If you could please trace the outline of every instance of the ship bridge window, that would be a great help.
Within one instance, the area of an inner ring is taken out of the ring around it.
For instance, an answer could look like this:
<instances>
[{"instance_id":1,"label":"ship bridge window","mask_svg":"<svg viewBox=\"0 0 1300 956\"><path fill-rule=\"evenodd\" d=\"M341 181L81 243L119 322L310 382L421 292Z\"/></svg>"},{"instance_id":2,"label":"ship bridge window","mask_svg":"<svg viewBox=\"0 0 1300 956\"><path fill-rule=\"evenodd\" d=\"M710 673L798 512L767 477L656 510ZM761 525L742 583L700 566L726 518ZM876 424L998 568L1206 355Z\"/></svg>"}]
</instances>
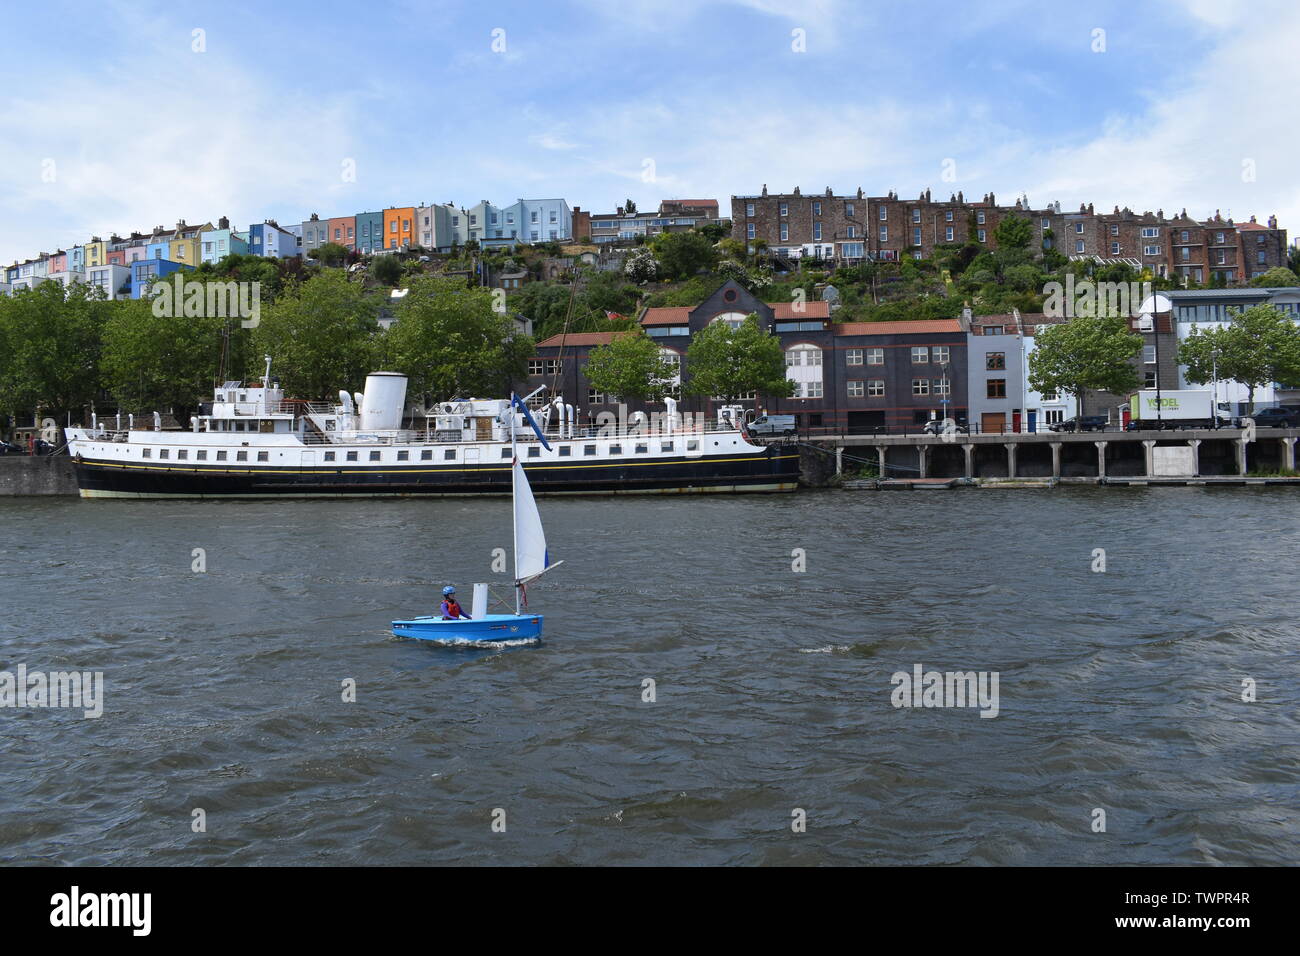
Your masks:
<instances>
[{"instance_id":1,"label":"ship bridge window","mask_svg":"<svg viewBox=\"0 0 1300 956\"><path fill-rule=\"evenodd\" d=\"M223 450L219 450L216 454L216 461L226 461L228 456L227 452Z\"/></svg>"},{"instance_id":2,"label":"ship bridge window","mask_svg":"<svg viewBox=\"0 0 1300 956\"><path fill-rule=\"evenodd\" d=\"M444 449L444 460L452 461L456 460L456 449Z\"/></svg>"},{"instance_id":3,"label":"ship bridge window","mask_svg":"<svg viewBox=\"0 0 1300 956\"><path fill-rule=\"evenodd\" d=\"M528 449L528 458L536 458L540 456L540 448L537 446L530 446Z\"/></svg>"},{"instance_id":4,"label":"ship bridge window","mask_svg":"<svg viewBox=\"0 0 1300 956\"><path fill-rule=\"evenodd\" d=\"M266 451L259 451L257 454L257 460L260 462L265 462L269 460L269 453Z\"/></svg>"},{"instance_id":5,"label":"ship bridge window","mask_svg":"<svg viewBox=\"0 0 1300 956\"><path fill-rule=\"evenodd\" d=\"M506 459L511 457L511 450L507 448L503 448L501 451L501 458Z\"/></svg>"},{"instance_id":6,"label":"ship bridge window","mask_svg":"<svg viewBox=\"0 0 1300 956\"><path fill-rule=\"evenodd\" d=\"M350 462L354 462L358 460L356 451L348 451L346 454L346 460Z\"/></svg>"},{"instance_id":7,"label":"ship bridge window","mask_svg":"<svg viewBox=\"0 0 1300 956\"><path fill-rule=\"evenodd\" d=\"M673 452L674 448L674 442L670 441L660 443L660 449L661 453Z\"/></svg>"},{"instance_id":8,"label":"ship bridge window","mask_svg":"<svg viewBox=\"0 0 1300 956\"><path fill-rule=\"evenodd\" d=\"M224 397L223 393L218 392L215 396L215 402L224 402Z\"/></svg>"},{"instance_id":9,"label":"ship bridge window","mask_svg":"<svg viewBox=\"0 0 1300 956\"><path fill-rule=\"evenodd\" d=\"M323 460L328 462L332 462L336 460L336 453L333 451L324 452Z\"/></svg>"},{"instance_id":10,"label":"ship bridge window","mask_svg":"<svg viewBox=\"0 0 1300 956\"><path fill-rule=\"evenodd\" d=\"M237 452L237 461L243 462L247 461L247 452L242 450Z\"/></svg>"},{"instance_id":11,"label":"ship bridge window","mask_svg":"<svg viewBox=\"0 0 1300 956\"><path fill-rule=\"evenodd\" d=\"M584 456L595 456L597 453L597 446L590 444L584 446Z\"/></svg>"},{"instance_id":12,"label":"ship bridge window","mask_svg":"<svg viewBox=\"0 0 1300 956\"><path fill-rule=\"evenodd\" d=\"M409 451L405 450L400 450L397 454L397 461L409 461Z\"/></svg>"},{"instance_id":13,"label":"ship bridge window","mask_svg":"<svg viewBox=\"0 0 1300 956\"><path fill-rule=\"evenodd\" d=\"M169 459L169 449L160 449L158 458L163 459Z\"/></svg>"},{"instance_id":14,"label":"ship bridge window","mask_svg":"<svg viewBox=\"0 0 1300 956\"><path fill-rule=\"evenodd\" d=\"M609 446L609 455L621 455L622 451L621 444L613 444Z\"/></svg>"},{"instance_id":15,"label":"ship bridge window","mask_svg":"<svg viewBox=\"0 0 1300 956\"><path fill-rule=\"evenodd\" d=\"M642 454L648 453L648 444L637 444L635 447L635 453Z\"/></svg>"},{"instance_id":16,"label":"ship bridge window","mask_svg":"<svg viewBox=\"0 0 1300 956\"><path fill-rule=\"evenodd\" d=\"M572 450L571 446L565 445L563 446L559 446L558 453L560 457L570 457Z\"/></svg>"},{"instance_id":17,"label":"ship bridge window","mask_svg":"<svg viewBox=\"0 0 1300 956\"><path fill-rule=\"evenodd\" d=\"M152 449L148 448L144 448L142 451L142 457L147 458L152 458Z\"/></svg>"},{"instance_id":18,"label":"ship bridge window","mask_svg":"<svg viewBox=\"0 0 1300 956\"><path fill-rule=\"evenodd\" d=\"M369 454L369 461L381 461L381 452L377 450L372 450Z\"/></svg>"},{"instance_id":19,"label":"ship bridge window","mask_svg":"<svg viewBox=\"0 0 1300 956\"><path fill-rule=\"evenodd\" d=\"M207 460L207 450L196 450L196 460L203 461Z\"/></svg>"},{"instance_id":20,"label":"ship bridge window","mask_svg":"<svg viewBox=\"0 0 1300 956\"><path fill-rule=\"evenodd\" d=\"M426 449L421 451L421 461L428 461L432 460L432 449Z\"/></svg>"},{"instance_id":21,"label":"ship bridge window","mask_svg":"<svg viewBox=\"0 0 1300 956\"><path fill-rule=\"evenodd\" d=\"M188 456L188 450L182 449L177 451L177 460L187 460Z\"/></svg>"}]
</instances>

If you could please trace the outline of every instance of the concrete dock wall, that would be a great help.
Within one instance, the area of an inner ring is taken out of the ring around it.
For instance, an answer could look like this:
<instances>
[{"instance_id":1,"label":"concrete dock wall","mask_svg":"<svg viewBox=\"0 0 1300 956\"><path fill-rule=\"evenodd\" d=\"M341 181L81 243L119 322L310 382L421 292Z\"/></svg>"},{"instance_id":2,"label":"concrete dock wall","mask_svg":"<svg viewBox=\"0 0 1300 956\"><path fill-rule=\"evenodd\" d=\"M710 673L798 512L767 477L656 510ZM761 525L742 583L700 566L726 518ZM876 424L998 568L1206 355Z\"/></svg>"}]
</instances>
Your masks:
<instances>
[{"instance_id":1,"label":"concrete dock wall","mask_svg":"<svg viewBox=\"0 0 1300 956\"><path fill-rule=\"evenodd\" d=\"M7 456L0 456L0 496L78 495L78 491L71 458L65 455L47 456Z\"/></svg>"}]
</instances>

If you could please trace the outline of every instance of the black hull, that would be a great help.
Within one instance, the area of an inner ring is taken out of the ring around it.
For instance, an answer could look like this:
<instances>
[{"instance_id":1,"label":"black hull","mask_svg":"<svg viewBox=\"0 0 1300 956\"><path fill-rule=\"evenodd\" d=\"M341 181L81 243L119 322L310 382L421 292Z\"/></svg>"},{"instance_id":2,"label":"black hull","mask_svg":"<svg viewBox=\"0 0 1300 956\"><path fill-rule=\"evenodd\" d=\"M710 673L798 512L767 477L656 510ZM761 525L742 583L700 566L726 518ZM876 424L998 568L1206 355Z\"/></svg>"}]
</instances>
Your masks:
<instances>
[{"instance_id":1,"label":"black hull","mask_svg":"<svg viewBox=\"0 0 1300 956\"><path fill-rule=\"evenodd\" d=\"M302 497L502 495L511 494L510 464L437 467L425 463L369 469L354 466L301 468L279 467L248 468L163 466L78 459L73 462L82 497ZM524 464L535 494L691 493L795 490L799 475L799 455L793 447L769 446L763 454L708 457L562 463Z\"/></svg>"}]
</instances>

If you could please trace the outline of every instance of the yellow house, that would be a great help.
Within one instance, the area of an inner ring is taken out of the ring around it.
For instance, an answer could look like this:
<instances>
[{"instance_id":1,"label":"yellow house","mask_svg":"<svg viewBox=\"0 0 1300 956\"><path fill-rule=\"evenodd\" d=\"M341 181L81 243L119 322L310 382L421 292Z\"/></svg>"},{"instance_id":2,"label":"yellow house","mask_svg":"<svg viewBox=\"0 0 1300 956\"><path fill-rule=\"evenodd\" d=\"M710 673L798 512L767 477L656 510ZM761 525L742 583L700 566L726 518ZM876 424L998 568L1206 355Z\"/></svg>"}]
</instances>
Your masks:
<instances>
[{"instance_id":1,"label":"yellow house","mask_svg":"<svg viewBox=\"0 0 1300 956\"><path fill-rule=\"evenodd\" d=\"M94 237L85 244L85 264L87 268L107 264L107 243L98 237Z\"/></svg>"},{"instance_id":2,"label":"yellow house","mask_svg":"<svg viewBox=\"0 0 1300 956\"><path fill-rule=\"evenodd\" d=\"M177 223L176 230L169 244L169 256L172 261L197 266L201 261L201 233L205 230L213 230L211 222L201 225L189 226L182 220Z\"/></svg>"}]
</instances>

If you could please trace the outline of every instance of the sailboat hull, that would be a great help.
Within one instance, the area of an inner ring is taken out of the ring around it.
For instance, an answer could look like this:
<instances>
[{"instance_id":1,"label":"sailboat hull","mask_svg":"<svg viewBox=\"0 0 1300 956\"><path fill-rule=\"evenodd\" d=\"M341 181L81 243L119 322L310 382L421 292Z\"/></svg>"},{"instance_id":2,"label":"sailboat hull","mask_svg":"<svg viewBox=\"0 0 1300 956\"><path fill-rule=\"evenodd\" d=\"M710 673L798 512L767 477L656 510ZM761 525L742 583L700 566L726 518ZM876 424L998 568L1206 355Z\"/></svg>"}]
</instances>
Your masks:
<instances>
[{"instance_id":1,"label":"sailboat hull","mask_svg":"<svg viewBox=\"0 0 1300 956\"><path fill-rule=\"evenodd\" d=\"M394 636L454 643L510 641L541 638L543 615L488 614L480 618L447 620L436 617L422 617L391 622Z\"/></svg>"}]
</instances>

